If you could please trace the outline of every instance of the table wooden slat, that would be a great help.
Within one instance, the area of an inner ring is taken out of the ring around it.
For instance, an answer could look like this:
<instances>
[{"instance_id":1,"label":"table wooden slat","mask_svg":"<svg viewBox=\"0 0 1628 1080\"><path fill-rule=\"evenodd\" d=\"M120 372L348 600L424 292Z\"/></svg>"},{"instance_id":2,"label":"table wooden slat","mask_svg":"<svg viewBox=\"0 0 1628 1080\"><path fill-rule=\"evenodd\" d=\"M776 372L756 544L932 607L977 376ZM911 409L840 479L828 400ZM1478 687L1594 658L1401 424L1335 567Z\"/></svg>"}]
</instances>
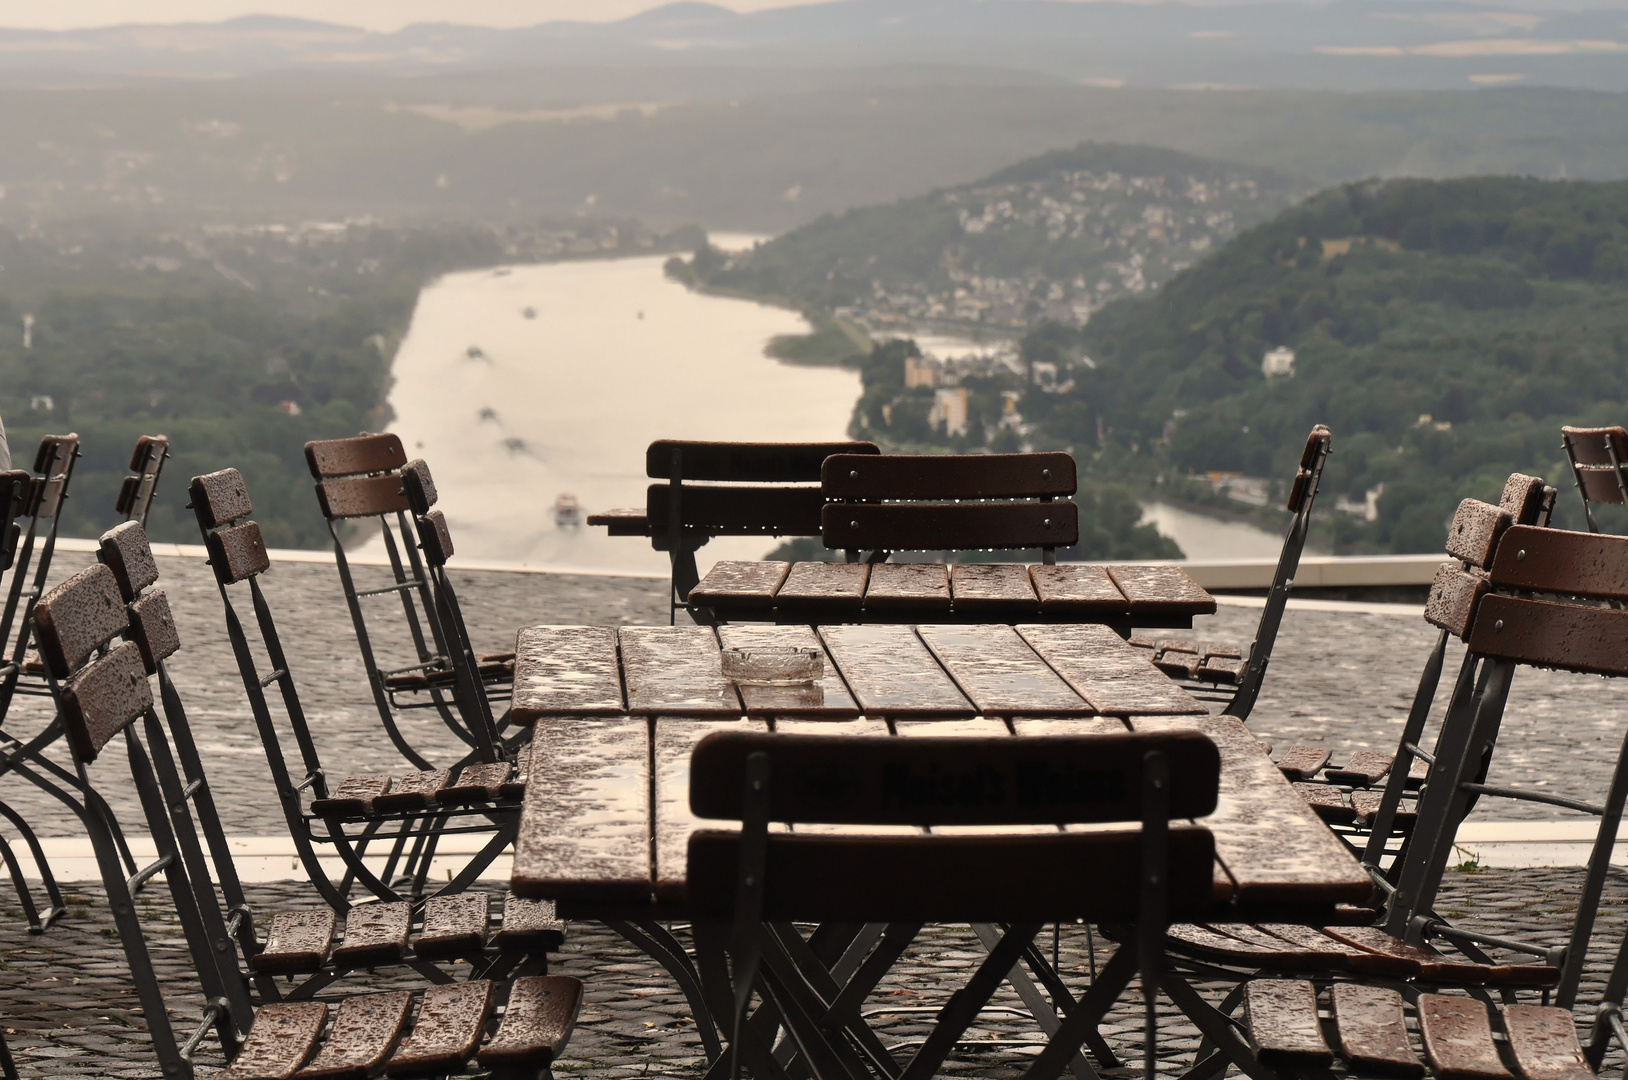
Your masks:
<instances>
[{"instance_id":1,"label":"table wooden slat","mask_svg":"<svg viewBox=\"0 0 1628 1080\"><path fill-rule=\"evenodd\" d=\"M803 611L826 612L837 611L857 613L861 608L870 569L869 564L855 563L799 562L794 565L776 595L777 610L782 614Z\"/></svg>"},{"instance_id":2,"label":"table wooden slat","mask_svg":"<svg viewBox=\"0 0 1628 1080\"><path fill-rule=\"evenodd\" d=\"M776 718L771 721L773 731L778 734L801 734L879 737L891 737L891 729L885 720L867 718L841 721L801 718Z\"/></svg>"},{"instance_id":3,"label":"table wooden slat","mask_svg":"<svg viewBox=\"0 0 1628 1080\"><path fill-rule=\"evenodd\" d=\"M835 663L826 657L824 676L811 686L738 686L747 715L764 717L802 715L838 719L858 717L860 709L837 672ZM770 647L823 649L823 645L811 627L800 625L749 625L729 624L718 629L721 646L747 648Z\"/></svg>"},{"instance_id":4,"label":"table wooden slat","mask_svg":"<svg viewBox=\"0 0 1628 1080\"><path fill-rule=\"evenodd\" d=\"M1296 794L1250 732L1235 717L1131 718L1132 727L1139 732L1199 729L1215 741L1222 759L1220 796L1216 812L1198 822L1213 830L1218 858L1236 884L1238 900L1245 902L1361 902L1371 893L1371 881L1329 829Z\"/></svg>"},{"instance_id":5,"label":"table wooden slat","mask_svg":"<svg viewBox=\"0 0 1628 1080\"><path fill-rule=\"evenodd\" d=\"M1209 614L1216 610L1215 600L1178 566L1164 565L1117 565L1107 567L1108 575L1126 598L1133 616L1139 613L1155 614L1173 612L1191 615L1196 613Z\"/></svg>"},{"instance_id":6,"label":"table wooden slat","mask_svg":"<svg viewBox=\"0 0 1628 1080\"><path fill-rule=\"evenodd\" d=\"M1016 630L1033 649L1098 712L1116 715L1161 715L1208 714L1205 706L1174 684L1150 662L1147 652L1131 646L1106 626L1087 624L1057 624L1053 625L1020 625Z\"/></svg>"},{"instance_id":7,"label":"table wooden slat","mask_svg":"<svg viewBox=\"0 0 1628 1080\"><path fill-rule=\"evenodd\" d=\"M791 563L786 561L719 561L690 592L689 603L703 606L729 605L733 607L755 607L770 608L774 605L776 593L791 569Z\"/></svg>"},{"instance_id":8,"label":"table wooden slat","mask_svg":"<svg viewBox=\"0 0 1628 1080\"><path fill-rule=\"evenodd\" d=\"M1007 736L1012 733L1004 721L989 717L977 717L969 719L949 720L900 720L893 724L895 735L902 737L941 736L960 737L996 737Z\"/></svg>"},{"instance_id":9,"label":"table wooden slat","mask_svg":"<svg viewBox=\"0 0 1628 1080\"><path fill-rule=\"evenodd\" d=\"M615 631L611 628L574 626L536 626L521 629L517 635L513 695L513 719L518 723L532 723L540 716L565 713L582 716L618 715L625 712L617 664Z\"/></svg>"},{"instance_id":10,"label":"table wooden slat","mask_svg":"<svg viewBox=\"0 0 1628 1080\"><path fill-rule=\"evenodd\" d=\"M629 712L644 715L739 716L743 709L733 684L722 676L720 646L711 628L699 626L679 627L623 627L618 631Z\"/></svg>"},{"instance_id":11,"label":"table wooden slat","mask_svg":"<svg viewBox=\"0 0 1628 1080\"><path fill-rule=\"evenodd\" d=\"M651 894L650 837L650 781L647 722L642 718L596 719L557 718L535 726L530 781L526 786L513 865L512 887L521 896L611 905L648 903Z\"/></svg>"},{"instance_id":12,"label":"table wooden slat","mask_svg":"<svg viewBox=\"0 0 1628 1080\"><path fill-rule=\"evenodd\" d=\"M941 563L883 563L871 566L864 604L867 611L909 610L927 613L951 610L951 598L948 567Z\"/></svg>"},{"instance_id":13,"label":"table wooden slat","mask_svg":"<svg viewBox=\"0 0 1628 1080\"><path fill-rule=\"evenodd\" d=\"M1096 711L1047 665L1010 626L993 624L920 626L918 634L963 691L985 716L1050 716L1089 715Z\"/></svg>"},{"instance_id":14,"label":"table wooden slat","mask_svg":"<svg viewBox=\"0 0 1628 1080\"><path fill-rule=\"evenodd\" d=\"M1131 731L1126 721L1118 716L1094 716L1077 718L1014 718L1011 723L1014 733L1021 736L1048 735L1106 734L1124 734Z\"/></svg>"},{"instance_id":15,"label":"table wooden slat","mask_svg":"<svg viewBox=\"0 0 1628 1080\"><path fill-rule=\"evenodd\" d=\"M1039 611L1039 602L1025 564L997 564L957 563L950 570L951 589L955 610L960 613L983 612L1009 614L1025 614Z\"/></svg>"},{"instance_id":16,"label":"table wooden slat","mask_svg":"<svg viewBox=\"0 0 1628 1080\"><path fill-rule=\"evenodd\" d=\"M713 721L661 717L655 720L654 762L655 774L655 840L654 889L658 902L683 902L685 897L688 839L694 829L710 827L738 828L738 822L711 822L697 818L691 813L689 803L690 759L695 747L706 735L716 731L765 731L767 725L761 720Z\"/></svg>"},{"instance_id":17,"label":"table wooden slat","mask_svg":"<svg viewBox=\"0 0 1628 1080\"><path fill-rule=\"evenodd\" d=\"M844 625L819 627L819 634L865 714L874 717L933 716L950 718L973 715L977 713L909 625Z\"/></svg>"},{"instance_id":18,"label":"table wooden slat","mask_svg":"<svg viewBox=\"0 0 1628 1080\"><path fill-rule=\"evenodd\" d=\"M1043 612L1104 616L1129 614L1129 603L1102 566L1072 563L1053 565L1036 565L1029 567L1029 572Z\"/></svg>"}]
</instances>

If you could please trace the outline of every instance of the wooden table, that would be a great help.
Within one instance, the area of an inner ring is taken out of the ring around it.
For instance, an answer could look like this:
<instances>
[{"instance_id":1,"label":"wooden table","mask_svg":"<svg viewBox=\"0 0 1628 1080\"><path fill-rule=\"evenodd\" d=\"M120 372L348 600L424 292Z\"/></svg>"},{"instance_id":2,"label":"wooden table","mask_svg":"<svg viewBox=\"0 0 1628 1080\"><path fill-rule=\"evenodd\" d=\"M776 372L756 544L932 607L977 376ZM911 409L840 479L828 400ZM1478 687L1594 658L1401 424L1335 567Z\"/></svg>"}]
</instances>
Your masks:
<instances>
[{"instance_id":1,"label":"wooden table","mask_svg":"<svg viewBox=\"0 0 1628 1080\"><path fill-rule=\"evenodd\" d=\"M1013 563L854 563L762 561L720 561L688 594L691 607L707 609L722 622L766 621L805 625L823 622L902 623L980 623L1089 622L1128 627L1191 628L1193 616L1215 613L1216 601L1176 565L1017 564Z\"/></svg>"},{"instance_id":2,"label":"wooden table","mask_svg":"<svg viewBox=\"0 0 1628 1080\"><path fill-rule=\"evenodd\" d=\"M687 837L699 825L688 810L688 758L698 740L713 731L727 728L853 734L882 738L967 732L1021 737L1041 733L1198 728L1216 740L1222 756L1221 797L1217 812L1203 821L1216 838L1215 918L1271 918L1368 898L1370 877L1298 796L1240 721L1213 716L1106 626L1088 625L632 627L532 627L519 633L512 716L519 723L536 723L529 783L522 813L511 885L522 896L554 898L567 916L631 918L683 917ZM808 645L824 648L827 675L812 688L737 687L720 674L720 637L725 645Z\"/></svg>"}]
</instances>

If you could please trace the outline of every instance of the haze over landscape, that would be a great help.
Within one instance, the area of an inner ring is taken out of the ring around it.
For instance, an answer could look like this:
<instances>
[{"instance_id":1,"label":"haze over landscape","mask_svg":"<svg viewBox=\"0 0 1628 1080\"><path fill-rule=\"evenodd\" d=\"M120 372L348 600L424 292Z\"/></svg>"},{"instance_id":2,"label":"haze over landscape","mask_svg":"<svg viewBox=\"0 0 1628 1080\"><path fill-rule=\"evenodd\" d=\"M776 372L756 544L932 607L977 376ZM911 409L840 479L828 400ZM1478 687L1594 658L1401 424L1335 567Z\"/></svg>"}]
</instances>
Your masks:
<instances>
[{"instance_id":1,"label":"haze over landscape","mask_svg":"<svg viewBox=\"0 0 1628 1080\"><path fill-rule=\"evenodd\" d=\"M1079 557L1170 554L1136 525L1137 504L1156 500L1280 529L1272 504L1311 422L1335 426L1327 540L1337 551L1429 551L1442 514L1514 468L1560 477L1553 428L1620 410L1628 156L1628 5L1576 2L1117 3L1110 0L839 0L810 4L519 4L144 5L140 11L87 2L0 14L0 327L0 407L17 447L50 430L76 428L87 441L72 519L83 534L105 525L129 441L161 427L177 442L177 475L240 462L273 543L310 547L325 541L298 450L303 441L392 423L392 394L425 394L391 366L402 340L452 334L443 323L411 330L419 291L444 273L520 263L663 256L673 283L781 307L806 333L775 333L763 361L846 368L860 397L832 428L912 449L1070 448L1078 457L1099 529ZM536 365L586 363L580 333L527 324ZM173 486L152 525L157 537L191 539ZM749 232L774 239L746 252L708 247L706 233ZM545 446L549 416L509 418L522 442ZM613 414L613 402L593 395L556 406L571 417ZM474 414L461 420L471 440L491 436ZM694 318L728 320L727 308L700 306ZM1262 370L1277 349L1294 374Z\"/></svg>"}]
</instances>

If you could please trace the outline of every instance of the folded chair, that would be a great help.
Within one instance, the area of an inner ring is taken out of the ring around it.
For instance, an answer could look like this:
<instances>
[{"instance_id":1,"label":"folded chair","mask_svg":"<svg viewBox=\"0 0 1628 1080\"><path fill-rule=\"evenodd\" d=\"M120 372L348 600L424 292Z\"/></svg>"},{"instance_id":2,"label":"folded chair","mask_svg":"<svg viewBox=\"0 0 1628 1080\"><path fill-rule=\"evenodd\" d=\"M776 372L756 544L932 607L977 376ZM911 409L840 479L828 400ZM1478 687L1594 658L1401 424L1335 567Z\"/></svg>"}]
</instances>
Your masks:
<instances>
[{"instance_id":1,"label":"folded chair","mask_svg":"<svg viewBox=\"0 0 1628 1080\"><path fill-rule=\"evenodd\" d=\"M514 838L526 767L523 756L518 767L500 757L492 731L476 729L477 750L453 765L397 777L369 775L332 779L324 766L286 659L276 623L258 578L271 565L257 523L247 519L253 507L238 470L229 469L193 478L189 493L216 577L232 646L273 776L281 807L301 861L315 886L334 910L345 911L353 880L384 901L403 899L389 883L405 853L410 896L422 895L438 836L456 833L491 833L485 845L436 895L462 893ZM265 675L246 635L232 596L245 583L265 657ZM364 848L382 839L393 842L384 873L378 876L363 863ZM316 845L329 846L343 861L347 873L336 884L321 867ZM297 780L288 772L280 724L291 734L304 775ZM275 683L280 691L277 721L265 688Z\"/></svg>"},{"instance_id":2,"label":"folded chair","mask_svg":"<svg viewBox=\"0 0 1628 1080\"><path fill-rule=\"evenodd\" d=\"M33 474L19 470L4 474L12 489L13 509L7 524L6 546L16 553L11 565L12 578L0 621L0 643L9 653L9 661L0 666L0 723L5 716L15 695L46 696L52 693L43 679L37 656L30 656L33 609L44 589L53 556L61 506L67 498L74 465L80 455L78 435L44 436L37 451Z\"/></svg>"},{"instance_id":3,"label":"folded chair","mask_svg":"<svg viewBox=\"0 0 1628 1080\"><path fill-rule=\"evenodd\" d=\"M219 1076L233 1080L289 1077L309 1061L305 1076L431 1075L459 1072L471 1058L508 1076L539 1077L565 1047L580 1003L580 982L546 975L548 942L533 936L523 942L488 944L486 897L471 893L426 907L420 920L406 920L398 906L373 904L349 911L343 943L333 946L334 913L324 909L274 917L267 940L258 943L183 712L161 665L179 646L163 595L140 586L157 575L138 560L123 563L124 577L108 564L91 567L52 590L39 606L40 643L54 670L66 670L59 717L74 756L72 772L54 764L38 780L86 824L158 1061L165 1077L193 1077L195 1049L213 1028L230 1065ZM174 1029L146 942L142 909L133 901L161 873L166 880L205 999L202 1022L184 1042ZM108 746L121 738L148 830L159 852L156 861L132 873L119 853L123 826L98 796L92 771ZM348 972L392 963L415 967L428 986L382 994L335 994L330 988ZM140 556L135 522L103 549L114 560ZM469 979L459 983L440 961L467 961ZM156 713L150 675L159 672L166 716ZM284 991L275 976L307 975ZM251 976L263 997L257 1008L250 994ZM422 922L407 955L411 922Z\"/></svg>"},{"instance_id":4,"label":"folded chair","mask_svg":"<svg viewBox=\"0 0 1628 1080\"><path fill-rule=\"evenodd\" d=\"M133 474L124 478L114 509L128 521L135 521L145 525L163 466L169 454L169 443L166 436L140 436L133 451L130 466Z\"/></svg>"},{"instance_id":5,"label":"folded chair","mask_svg":"<svg viewBox=\"0 0 1628 1080\"><path fill-rule=\"evenodd\" d=\"M1309 434L1285 505L1293 515L1254 638L1247 648L1221 643L1198 644L1178 639L1131 638L1132 644L1153 650L1152 662L1202 700L1225 704L1222 713L1247 721L1259 694L1309 531L1311 513L1331 444L1331 431L1319 423Z\"/></svg>"},{"instance_id":6,"label":"folded chair","mask_svg":"<svg viewBox=\"0 0 1628 1080\"><path fill-rule=\"evenodd\" d=\"M1572 469L1574 480L1583 505L1589 532L1599 532L1591 503L1623 504L1628 501L1628 431L1622 427L1580 428L1567 426L1562 428L1562 442Z\"/></svg>"},{"instance_id":7,"label":"folded chair","mask_svg":"<svg viewBox=\"0 0 1628 1080\"><path fill-rule=\"evenodd\" d=\"M646 476L666 483L648 485L646 508L614 510L588 516L587 525L608 527L609 536L647 536L656 550L668 552L671 564L670 623L677 609L689 603L689 592L700 581L694 552L715 536L815 536L821 533L821 508L825 499L818 486L823 461L834 454L879 455L879 447L869 442L800 443L753 443L659 440L647 447Z\"/></svg>"},{"instance_id":8,"label":"folded chair","mask_svg":"<svg viewBox=\"0 0 1628 1080\"><path fill-rule=\"evenodd\" d=\"M1161 983L1160 944L1167 920L1209 905L1214 861L1213 837L1199 825L1170 819L1202 817L1216 808L1220 758L1213 743L1199 732L1011 738L929 737L894 740L880 753L875 740L857 737L719 732L704 737L691 758L690 807L697 817L739 821L739 828L699 830L689 838L686 890L701 974L714 1016L726 1020L732 1074L744 1063L760 1080L787 1076L766 1041L776 1022L784 1026L806 1070L817 1078L932 1077L1046 921L1109 920L1137 926L1025 1075L1036 1079L1057 1076L1139 970L1147 1011L1146 1076L1153 1076L1153 1003ZM952 995L927 1041L907 1063L895 1061L859 1016L862 1002L926 921L997 922L1005 929L965 988ZM892 923L877 950L840 986L793 923ZM953 777L964 777L982 792L1028 793L1025 797L933 798L930 793L968 790ZM926 825L946 831L866 835L865 828ZM1139 828L1062 830L1059 823L1130 822ZM845 827L769 831L778 822ZM768 1024L748 1016L754 992ZM1046 777L1087 777L1092 782L1046 783Z\"/></svg>"},{"instance_id":9,"label":"folded chair","mask_svg":"<svg viewBox=\"0 0 1628 1080\"><path fill-rule=\"evenodd\" d=\"M472 687L463 687L450 657L449 641L409 519L411 511L402 483L403 470L409 467L400 439L396 434L364 434L354 438L308 442L304 452L333 542L336 564L377 711L389 737L405 760L421 771L432 768L431 759L408 741L397 722L397 710L432 708L461 740L474 747L482 715L490 716L492 698L507 698L513 672L513 653L476 656L478 678ZM344 522L373 520L379 529L390 565L386 583L360 588L340 535ZM381 627L369 627L367 611L379 612L376 605L363 603L374 598L399 601L399 622L391 619L384 632L409 640L412 653L381 665L374 643ZM437 493L421 460L410 467L422 472L424 498L433 506Z\"/></svg>"}]
</instances>

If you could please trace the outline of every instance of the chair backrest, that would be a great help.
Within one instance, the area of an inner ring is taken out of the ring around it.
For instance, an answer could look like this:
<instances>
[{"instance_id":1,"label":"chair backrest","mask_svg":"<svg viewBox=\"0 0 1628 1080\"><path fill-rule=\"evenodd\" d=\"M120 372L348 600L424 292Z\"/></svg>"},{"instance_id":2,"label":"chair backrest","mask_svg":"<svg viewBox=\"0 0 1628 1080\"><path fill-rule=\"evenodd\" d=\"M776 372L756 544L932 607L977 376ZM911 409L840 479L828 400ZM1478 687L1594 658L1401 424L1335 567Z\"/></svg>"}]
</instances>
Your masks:
<instances>
[{"instance_id":1,"label":"chair backrest","mask_svg":"<svg viewBox=\"0 0 1628 1080\"><path fill-rule=\"evenodd\" d=\"M1575 483L1583 503L1589 532L1599 532L1590 503L1622 504L1628 500L1628 431L1622 427L1584 428L1565 426L1562 430L1562 443L1572 468Z\"/></svg>"},{"instance_id":2,"label":"chair backrest","mask_svg":"<svg viewBox=\"0 0 1628 1080\"><path fill-rule=\"evenodd\" d=\"M140 436L133 451L129 468L133 474L124 478L114 509L128 520L145 524L163 465L169 454L169 443L166 435Z\"/></svg>"},{"instance_id":3,"label":"chair backrest","mask_svg":"<svg viewBox=\"0 0 1628 1080\"><path fill-rule=\"evenodd\" d=\"M1071 454L1053 453L971 455L890 455L868 458L852 455L834 455L822 465L821 488L827 503L822 509L821 532L826 548L849 550L851 560L859 550L877 551L879 559L894 551L1041 548L1046 562L1055 562L1055 548L1072 546L1079 541L1078 508L1069 498L1077 488L1076 465Z\"/></svg>"},{"instance_id":4,"label":"chair backrest","mask_svg":"<svg viewBox=\"0 0 1628 1080\"><path fill-rule=\"evenodd\" d=\"M1246 721L1259 695L1309 531L1311 512L1331 445L1331 429L1318 423L1309 433L1285 505L1294 515L1287 532L1273 580L1239 685L1223 713Z\"/></svg>"}]
</instances>

